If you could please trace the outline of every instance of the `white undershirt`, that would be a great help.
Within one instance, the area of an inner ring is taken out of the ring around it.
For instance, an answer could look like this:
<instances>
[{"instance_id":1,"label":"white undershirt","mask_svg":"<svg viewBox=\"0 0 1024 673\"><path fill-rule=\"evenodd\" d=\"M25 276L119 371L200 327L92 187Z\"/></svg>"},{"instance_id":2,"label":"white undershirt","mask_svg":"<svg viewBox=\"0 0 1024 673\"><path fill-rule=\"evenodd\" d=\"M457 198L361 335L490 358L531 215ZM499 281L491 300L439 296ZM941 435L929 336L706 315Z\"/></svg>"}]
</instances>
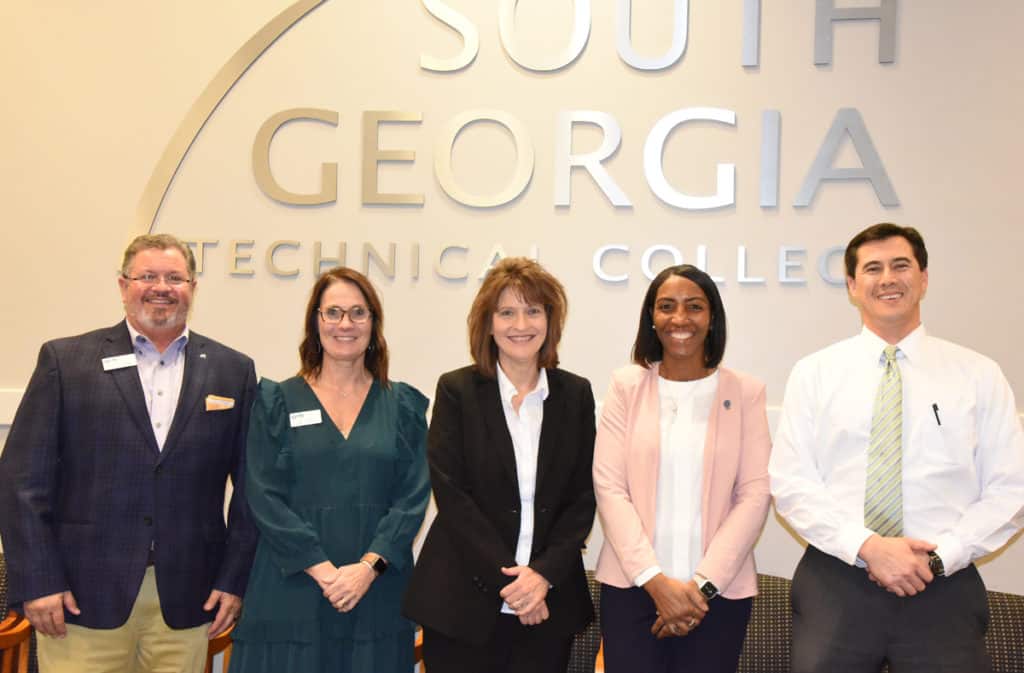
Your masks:
<instances>
[{"instance_id":1,"label":"white undershirt","mask_svg":"<svg viewBox=\"0 0 1024 673\"><path fill-rule=\"evenodd\" d=\"M702 482L705 444L709 416L717 392L719 376L716 371L707 377L692 381L673 381L659 377L660 419L660 443L655 527L653 546L658 565L645 569L633 582L639 587L661 572L674 579L690 579L703 556L702 537Z\"/></svg>"}]
</instances>

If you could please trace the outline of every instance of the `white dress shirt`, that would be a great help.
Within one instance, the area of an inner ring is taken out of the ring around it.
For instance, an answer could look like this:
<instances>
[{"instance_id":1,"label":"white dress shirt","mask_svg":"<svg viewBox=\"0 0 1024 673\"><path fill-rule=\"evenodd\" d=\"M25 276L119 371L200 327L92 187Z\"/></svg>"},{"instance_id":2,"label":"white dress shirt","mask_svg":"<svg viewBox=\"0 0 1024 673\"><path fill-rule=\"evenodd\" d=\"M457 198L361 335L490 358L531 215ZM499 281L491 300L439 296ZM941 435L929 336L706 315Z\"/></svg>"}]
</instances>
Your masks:
<instances>
[{"instance_id":1,"label":"white dress shirt","mask_svg":"<svg viewBox=\"0 0 1024 673\"><path fill-rule=\"evenodd\" d=\"M545 368L540 369L538 381L534 389L524 397L517 412L511 402L518 391L498 364L497 369L498 386L506 422L514 447L518 488L521 502L520 511L520 525L515 556L516 564L522 566L528 565L531 556L534 527L534 502L536 487L540 432L543 419L543 405L549 392ZM511 615L515 612L504 602L500 611Z\"/></svg>"},{"instance_id":2,"label":"white dress shirt","mask_svg":"<svg viewBox=\"0 0 1024 673\"><path fill-rule=\"evenodd\" d=\"M970 562L1001 547L1024 523L1024 439L1012 392L997 363L964 347L927 335L922 325L899 343L898 362L903 383L903 474L904 536L934 542L948 575L967 566ZM873 401L885 366L884 341L865 327L859 335L837 343L799 361L790 375L769 468L772 492L778 513L811 545L848 563L864 564L856 555L872 531L864 526L864 496Z\"/></svg>"},{"instance_id":3,"label":"white dress shirt","mask_svg":"<svg viewBox=\"0 0 1024 673\"><path fill-rule=\"evenodd\" d=\"M137 362L137 370L144 393L146 406L158 446L162 450L176 410L183 380L185 361L185 349L189 336L188 328L161 354L150 340L132 327L130 323L127 323Z\"/></svg>"},{"instance_id":4,"label":"white dress shirt","mask_svg":"<svg viewBox=\"0 0 1024 673\"><path fill-rule=\"evenodd\" d=\"M672 578L685 580L692 577L703 555L702 536L702 485L704 458L708 421L718 388L719 377L717 370L709 376L692 381L675 381L659 378L658 384L660 401L660 443L655 525L653 546L658 565L647 568L633 580L638 588L661 572Z\"/></svg>"}]
</instances>

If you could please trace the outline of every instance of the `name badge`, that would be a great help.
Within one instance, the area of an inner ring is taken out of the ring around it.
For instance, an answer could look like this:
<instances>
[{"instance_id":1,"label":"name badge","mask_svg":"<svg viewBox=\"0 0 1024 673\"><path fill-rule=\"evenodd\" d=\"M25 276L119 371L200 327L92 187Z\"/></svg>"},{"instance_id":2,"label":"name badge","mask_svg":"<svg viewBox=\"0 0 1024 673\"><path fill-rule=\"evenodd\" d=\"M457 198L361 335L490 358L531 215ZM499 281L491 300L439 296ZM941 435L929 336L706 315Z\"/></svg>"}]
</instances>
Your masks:
<instances>
[{"instance_id":1,"label":"name badge","mask_svg":"<svg viewBox=\"0 0 1024 673\"><path fill-rule=\"evenodd\" d=\"M322 423L321 411L318 409L289 413L290 427L299 427L318 424Z\"/></svg>"},{"instance_id":2,"label":"name badge","mask_svg":"<svg viewBox=\"0 0 1024 673\"><path fill-rule=\"evenodd\" d=\"M102 364L104 371L108 371L130 367L137 366L137 359L135 353L130 353L121 355L102 358Z\"/></svg>"}]
</instances>

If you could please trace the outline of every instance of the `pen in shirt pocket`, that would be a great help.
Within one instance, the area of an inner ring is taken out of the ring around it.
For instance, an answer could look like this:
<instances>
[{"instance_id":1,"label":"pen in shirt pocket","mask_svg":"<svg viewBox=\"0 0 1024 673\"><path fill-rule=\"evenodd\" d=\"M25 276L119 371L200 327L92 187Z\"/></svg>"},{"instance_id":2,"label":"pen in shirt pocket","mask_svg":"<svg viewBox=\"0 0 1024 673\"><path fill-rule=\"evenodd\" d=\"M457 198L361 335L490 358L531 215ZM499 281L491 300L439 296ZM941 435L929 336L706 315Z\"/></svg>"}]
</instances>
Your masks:
<instances>
[{"instance_id":1,"label":"pen in shirt pocket","mask_svg":"<svg viewBox=\"0 0 1024 673\"><path fill-rule=\"evenodd\" d=\"M939 410L937 403L933 403L932 408L935 418L937 425L941 426L942 424L940 419Z\"/></svg>"}]
</instances>

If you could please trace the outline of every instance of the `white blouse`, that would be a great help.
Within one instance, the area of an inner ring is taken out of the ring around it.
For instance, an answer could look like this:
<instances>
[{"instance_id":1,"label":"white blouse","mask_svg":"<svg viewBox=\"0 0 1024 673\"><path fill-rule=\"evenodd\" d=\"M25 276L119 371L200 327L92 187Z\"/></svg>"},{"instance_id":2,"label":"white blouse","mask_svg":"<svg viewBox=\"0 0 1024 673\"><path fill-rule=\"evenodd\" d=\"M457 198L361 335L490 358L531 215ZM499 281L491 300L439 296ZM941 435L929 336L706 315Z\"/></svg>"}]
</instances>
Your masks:
<instances>
[{"instance_id":1,"label":"white blouse","mask_svg":"<svg viewBox=\"0 0 1024 673\"><path fill-rule=\"evenodd\" d=\"M705 443L710 412L717 393L719 377L717 370L707 377L692 381L673 381L659 377L660 417L660 448L655 527L653 546L658 565L645 569L633 582L640 586L661 572L672 578L686 580L692 577L703 555L702 540L702 483Z\"/></svg>"},{"instance_id":2,"label":"white blouse","mask_svg":"<svg viewBox=\"0 0 1024 673\"><path fill-rule=\"evenodd\" d=\"M534 506L541 426L543 422L543 406L549 392L546 370L541 367L536 388L523 398L517 413L511 402L518 391L498 364L497 369L498 384L506 423L513 443L520 500L520 525L515 557L516 565L527 566L531 556L534 527ZM504 601L500 611L507 614L516 614Z\"/></svg>"}]
</instances>

